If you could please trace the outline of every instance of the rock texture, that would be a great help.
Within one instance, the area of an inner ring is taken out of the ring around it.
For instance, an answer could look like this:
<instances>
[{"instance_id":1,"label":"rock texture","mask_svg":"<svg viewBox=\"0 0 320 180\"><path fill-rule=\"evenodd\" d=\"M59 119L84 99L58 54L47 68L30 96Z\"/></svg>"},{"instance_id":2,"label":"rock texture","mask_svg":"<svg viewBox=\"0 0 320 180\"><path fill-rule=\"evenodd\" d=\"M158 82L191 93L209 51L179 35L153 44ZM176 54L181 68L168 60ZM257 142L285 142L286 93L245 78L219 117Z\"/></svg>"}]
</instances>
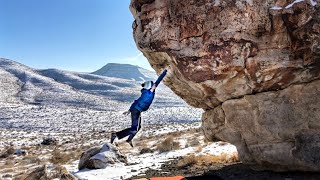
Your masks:
<instances>
[{"instance_id":1,"label":"rock texture","mask_svg":"<svg viewBox=\"0 0 320 180\"><path fill-rule=\"evenodd\" d=\"M253 164L257 163L269 169L276 168L277 171L290 170L315 171L320 171L320 143L320 95L320 81L315 81L311 83L291 86L284 90L280 91L260 93L255 95L247 95L241 99L231 100L227 101L213 110L206 111L203 116L203 127L206 137L210 139L218 138L227 141L236 145L240 155L241 160L247 163Z\"/></svg>"},{"instance_id":2,"label":"rock texture","mask_svg":"<svg viewBox=\"0 0 320 180\"><path fill-rule=\"evenodd\" d=\"M117 148L113 145L109 143L105 143L102 147L93 147L88 150L82 154L78 165L78 169L80 170L85 168L92 169L101 169L106 168L109 164L113 164L117 162L127 163L127 160L125 156L121 154Z\"/></svg>"},{"instance_id":3,"label":"rock texture","mask_svg":"<svg viewBox=\"0 0 320 180\"><path fill-rule=\"evenodd\" d=\"M165 68L170 71L164 81L172 90L192 106L205 109L203 117L203 129L209 139L217 138L234 143L237 147L243 162L258 165L265 169L282 170L293 170L320 171L320 160L318 156L309 154L318 150L320 146L315 143L319 139L320 125L319 107L320 103L316 93L319 94L320 62L320 9L317 1L311 0L294 1L290 0L269 0L263 1L241 0L191 0L187 1L171 0L131 0L130 9L135 18L133 25L134 35L137 46L147 58L154 69L159 73Z\"/></svg>"}]
</instances>

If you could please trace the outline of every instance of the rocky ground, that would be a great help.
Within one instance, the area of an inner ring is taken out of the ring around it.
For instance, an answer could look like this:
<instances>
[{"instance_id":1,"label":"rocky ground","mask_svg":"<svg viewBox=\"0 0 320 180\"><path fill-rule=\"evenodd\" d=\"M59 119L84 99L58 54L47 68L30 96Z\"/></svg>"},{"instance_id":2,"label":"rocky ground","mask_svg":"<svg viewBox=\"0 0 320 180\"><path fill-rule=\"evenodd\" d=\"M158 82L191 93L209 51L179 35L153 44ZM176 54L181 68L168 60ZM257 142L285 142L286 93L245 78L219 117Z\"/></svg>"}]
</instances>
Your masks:
<instances>
[{"instance_id":1,"label":"rocky ground","mask_svg":"<svg viewBox=\"0 0 320 180\"><path fill-rule=\"evenodd\" d=\"M147 177L156 177L181 176L181 175L185 177L189 180L194 180L198 179L205 180L249 180L247 179L254 180L270 180L268 179L277 180L316 180L320 179L320 173L298 172L284 172L262 171L256 171L245 165L240 162L232 163L215 163L208 166L201 166L196 167L192 166L185 167L181 169L176 167L179 160L173 160L165 163L161 168L161 170L149 170L145 173ZM146 177L144 176L137 176L136 178Z\"/></svg>"},{"instance_id":2,"label":"rocky ground","mask_svg":"<svg viewBox=\"0 0 320 180\"><path fill-rule=\"evenodd\" d=\"M64 179L61 177L70 176L65 179L102 179L114 169L125 170L128 176L120 174L109 179L136 179L141 178L177 176L181 175L190 179L215 179L219 180L248 179L276 179L283 180L320 179L320 174L291 172L280 173L268 171L254 171L248 166L242 164L238 159L237 154L231 156L230 145L224 142L220 142L210 143L205 140L200 129L191 128L183 130L155 135L148 134L146 135L139 134L135 141L135 147L131 148L126 142L121 141L117 141L116 144L119 150L128 157L129 165L113 165L102 170L92 170L78 171L77 167L82 152L94 146L98 146L109 141L109 132L90 132L78 134L66 133L31 133L29 132L1 130L1 142L6 140L12 142L11 148L8 146L1 148L0 165L0 179L6 180L15 179L23 179L32 175L31 172L38 170L46 166L48 176L53 178ZM161 129L160 126L149 129L157 129ZM20 144L19 148L13 144ZM153 163L148 161L153 158ZM169 138L172 141L164 141ZM213 153L213 149L217 150Z\"/></svg>"},{"instance_id":3,"label":"rocky ground","mask_svg":"<svg viewBox=\"0 0 320 180\"><path fill-rule=\"evenodd\" d=\"M62 178L62 172L80 179L105 179L112 169L118 169L128 171L128 177L121 174L115 174L109 179L118 179L122 177L132 179L139 176L148 177L152 171L156 172L159 168L166 171L166 168L170 168L171 160L178 162L181 169L177 169L176 173L186 174L182 170L188 167L188 164L198 163L198 168L191 168L190 171L196 172L196 169L200 170L202 166L210 164L216 164L215 162L237 161L237 156L235 147L223 142L212 143L206 142L199 128L186 129L178 131L151 135L151 132L146 135L141 134L134 140L135 147L131 148L126 142L120 141L116 141L116 146L123 154L127 156L129 162L127 165L117 164L111 166L101 171L91 170L80 171L77 169L79 160L82 153L91 147L101 145L109 141L109 136L110 132L90 132L78 134L69 133L29 133L31 132L1 130L1 143L5 142L11 142L11 145L2 146L0 153L0 179L24 179L30 175L32 171L41 170L45 164L47 171L47 176L54 178ZM161 126L151 128L145 131L155 131L151 129L161 129ZM215 156L210 149L217 149ZM203 160L203 162L197 162L196 157ZM198 175L205 171L202 170L198 172ZM230 147L233 149L231 153Z\"/></svg>"}]
</instances>

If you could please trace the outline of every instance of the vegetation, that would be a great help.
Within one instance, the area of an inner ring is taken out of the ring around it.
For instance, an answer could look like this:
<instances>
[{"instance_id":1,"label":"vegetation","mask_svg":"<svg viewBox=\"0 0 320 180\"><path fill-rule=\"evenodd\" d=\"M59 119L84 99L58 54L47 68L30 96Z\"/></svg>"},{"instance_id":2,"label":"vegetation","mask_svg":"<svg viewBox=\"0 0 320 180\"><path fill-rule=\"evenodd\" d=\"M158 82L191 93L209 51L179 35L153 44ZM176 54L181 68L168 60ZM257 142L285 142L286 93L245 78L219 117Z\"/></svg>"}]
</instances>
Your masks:
<instances>
[{"instance_id":1,"label":"vegetation","mask_svg":"<svg viewBox=\"0 0 320 180\"><path fill-rule=\"evenodd\" d=\"M197 156L193 155L189 155L184 157L180 160L178 161L177 166L177 167L181 169L186 167L195 165L200 166L206 166L211 165L215 163L228 163L237 162L239 161L238 154L226 155L228 154L222 154L218 156L206 155L201 155Z\"/></svg>"},{"instance_id":2,"label":"vegetation","mask_svg":"<svg viewBox=\"0 0 320 180\"><path fill-rule=\"evenodd\" d=\"M161 153L164 152L166 152L179 149L180 147L180 143L176 141L175 142L173 136L170 136L165 139L165 140L158 144L156 149Z\"/></svg>"}]
</instances>

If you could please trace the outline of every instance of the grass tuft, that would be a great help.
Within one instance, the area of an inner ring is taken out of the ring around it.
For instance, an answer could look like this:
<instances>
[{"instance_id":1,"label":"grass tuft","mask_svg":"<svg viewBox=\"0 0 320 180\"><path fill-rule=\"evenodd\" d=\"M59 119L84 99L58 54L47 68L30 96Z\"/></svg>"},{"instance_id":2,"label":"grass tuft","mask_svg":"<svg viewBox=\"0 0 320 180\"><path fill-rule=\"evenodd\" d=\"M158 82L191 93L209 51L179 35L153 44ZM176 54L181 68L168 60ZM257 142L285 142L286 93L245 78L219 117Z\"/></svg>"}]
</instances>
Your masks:
<instances>
[{"instance_id":1,"label":"grass tuft","mask_svg":"<svg viewBox=\"0 0 320 180\"><path fill-rule=\"evenodd\" d=\"M179 149L180 147L180 143L176 141L174 141L173 136L168 136L170 137L167 137L164 141L157 145L156 149L161 153L164 152L166 152Z\"/></svg>"},{"instance_id":2,"label":"grass tuft","mask_svg":"<svg viewBox=\"0 0 320 180\"><path fill-rule=\"evenodd\" d=\"M14 154L15 153L15 149L11 146L9 147L7 147L4 152L3 151L0 155L0 159L9 157L10 156Z\"/></svg>"},{"instance_id":3,"label":"grass tuft","mask_svg":"<svg viewBox=\"0 0 320 180\"><path fill-rule=\"evenodd\" d=\"M72 160L75 160L80 158L80 155L75 152L67 153L69 152L63 152L59 149L54 149L56 150L53 150L51 159L49 160L54 164L63 164L67 163Z\"/></svg>"},{"instance_id":4,"label":"grass tuft","mask_svg":"<svg viewBox=\"0 0 320 180\"><path fill-rule=\"evenodd\" d=\"M195 165L202 166L206 166L211 165L215 163L228 163L237 162L239 161L238 154L236 153L234 153L230 155L226 154L222 154L218 156L206 155L198 155L200 156L190 155L186 156L179 160L177 164L177 167L181 169L186 167Z\"/></svg>"}]
</instances>

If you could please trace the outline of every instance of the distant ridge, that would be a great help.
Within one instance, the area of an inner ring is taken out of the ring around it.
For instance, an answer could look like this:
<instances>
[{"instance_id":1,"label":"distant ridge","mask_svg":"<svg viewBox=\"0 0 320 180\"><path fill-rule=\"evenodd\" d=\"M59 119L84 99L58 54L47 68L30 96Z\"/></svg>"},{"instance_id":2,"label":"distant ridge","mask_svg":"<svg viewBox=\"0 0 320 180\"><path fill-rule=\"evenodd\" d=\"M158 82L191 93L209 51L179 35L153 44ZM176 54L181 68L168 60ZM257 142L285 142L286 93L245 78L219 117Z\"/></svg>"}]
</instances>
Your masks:
<instances>
[{"instance_id":1,"label":"distant ridge","mask_svg":"<svg viewBox=\"0 0 320 180\"><path fill-rule=\"evenodd\" d=\"M100 69L90 74L100 75L103 76L120 78L125 79L133 80L138 81L144 81L155 80L157 77L156 73L152 71L142 68L138 66L127 64L109 63Z\"/></svg>"},{"instance_id":2,"label":"distant ridge","mask_svg":"<svg viewBox=\"0 0 320 180\"><path fill-rule=\"evenodd\" d=\"M102 109L110 109L122 106L126 103L130 103L139 96L141 88L140 82L144 80L156 80L156 73L136 66L125 64L108 64L100 70L100 73L106 72L107 77L95 74L83 73L54 69L35 69L9 59L0 58L0 103L23 103L40 105L66 106L87 107ZM163 106L161 102L171 102L174 104L184 103L168 88L164 86L159 86L159 90L157 94L157 99L159 103L155 103L155 105ZM132 82L133 79L137 82Z\"/></svg>"}]
</instances>

